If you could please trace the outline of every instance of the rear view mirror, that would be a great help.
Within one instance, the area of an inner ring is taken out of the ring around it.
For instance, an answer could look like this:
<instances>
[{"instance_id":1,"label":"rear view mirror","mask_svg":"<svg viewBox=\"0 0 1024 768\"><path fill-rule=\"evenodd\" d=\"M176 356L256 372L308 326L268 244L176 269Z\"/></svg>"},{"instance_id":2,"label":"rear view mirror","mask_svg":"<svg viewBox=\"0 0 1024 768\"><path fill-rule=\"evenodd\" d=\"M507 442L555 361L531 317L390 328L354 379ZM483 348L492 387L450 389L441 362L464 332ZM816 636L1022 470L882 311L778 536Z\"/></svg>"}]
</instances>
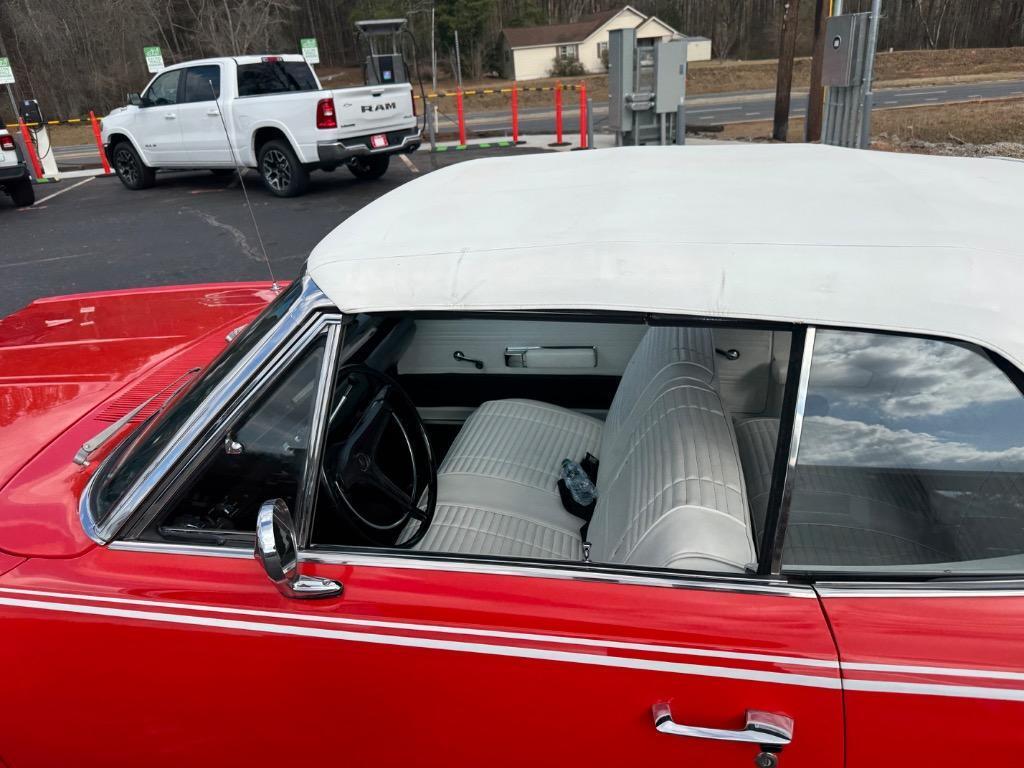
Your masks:
<instances>
[{"instance_id":1,"label":"rear view mirror","mask_svg":"<svg viewBox=\"0 0 1024 768\"><path fill-rule=\"evenodd\" d=\"M137 93L128 93L127 98L128 104L133 106L140 107L142 106L142 101L141 96Z\"/></svg>"},{"instance_id":2,"label":"rear view mirror","mask_svg":"<svg viewBox=\"0 0 1024 768\"><path fill-rule=\"evenodd\" d=\"M337 596L342 592L342 584L325 578L299 575L296 538L292 518L286 502L281 498L265 501L258 512L254 557L261 563L269 578L284 596L294 598L317 598Z\"/></svg>"}]
</instances>

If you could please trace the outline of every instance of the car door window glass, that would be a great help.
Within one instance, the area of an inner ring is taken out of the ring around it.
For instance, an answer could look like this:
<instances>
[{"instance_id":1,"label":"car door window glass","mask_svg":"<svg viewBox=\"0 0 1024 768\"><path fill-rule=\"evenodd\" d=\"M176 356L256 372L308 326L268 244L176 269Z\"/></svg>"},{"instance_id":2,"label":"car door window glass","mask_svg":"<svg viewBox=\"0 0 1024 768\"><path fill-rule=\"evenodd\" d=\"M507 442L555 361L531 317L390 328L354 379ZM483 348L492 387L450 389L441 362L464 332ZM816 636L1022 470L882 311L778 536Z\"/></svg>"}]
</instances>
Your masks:
<instances>
[{"instance_id":1,"label":"car door window glass","mask_svg":"<svg viewBox=\"0 0 1024 768\"><path fill-rule=\"evenodd\" d=\"M216 65L203 65L205 66L190 67L185 72L185 84L184 101L189 103L211 101L220 97L220 68Z\"/></svg>"},{"instance_id":2,"label":"car door window glass","mask_svg":"<svg viewBox=\"0 0 1024 768\"><path fill-rule=\"evenodd\" d=\"M177 95L181 70L174 70L161 75L151 84L144 97L144 103L148 106L163 106L176 104L178 100Z\"/></svg>"},{"instance_id":3,"label":"car door window glass","mask_svg":"<svg viewBox=\"0 0 1024 768\"><path fill-rule=\"evenodd\" d=\"M174 504L161 525L161 533L167 538L195 532L252 533L258 511L264 501L281 497L295 513L310 444L313 416L319 379L326 346L326 336L322 336L278 378L277 382L231 427L223 440L216 443L204 466Z\"/></svg>"},{"instance_id":4,"label":"car door window glass","mask_svg":"<svg viewBox=\"0 0 1024 768\"><path fill-rule=\"evenodd\" d=\"M797 461L792 476L792 496L783 559L787 570L890 570L931 573L1024 571L1024 399L1016 386L981 349L965 344L902 336L819 330L815 340Z\"/></svg>"}]
</instances>

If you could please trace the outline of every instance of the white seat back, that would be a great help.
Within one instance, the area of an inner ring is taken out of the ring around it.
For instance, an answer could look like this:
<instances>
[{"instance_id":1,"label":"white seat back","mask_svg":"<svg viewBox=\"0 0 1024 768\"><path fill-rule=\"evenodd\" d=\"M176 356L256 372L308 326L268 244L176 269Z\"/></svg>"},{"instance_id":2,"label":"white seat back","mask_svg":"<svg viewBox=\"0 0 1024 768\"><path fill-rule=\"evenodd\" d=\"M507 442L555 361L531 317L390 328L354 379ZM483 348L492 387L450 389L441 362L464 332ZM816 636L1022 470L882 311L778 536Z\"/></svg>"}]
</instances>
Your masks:
<instances>
[{"instance_id":1,"label":"white seat back","mask_svg":"<svg viewBox=\"0 0 1024 768\"><path fill-rule=\"evenodd\" d=\"M713 342L710 329L654 327L648 331L626 369L612 405L602 437L598 486L598 503L588 532L594 561L704 570L740 570L755 560L744 485L732 423L718 395Z\"/></svg>"}]
</instances>

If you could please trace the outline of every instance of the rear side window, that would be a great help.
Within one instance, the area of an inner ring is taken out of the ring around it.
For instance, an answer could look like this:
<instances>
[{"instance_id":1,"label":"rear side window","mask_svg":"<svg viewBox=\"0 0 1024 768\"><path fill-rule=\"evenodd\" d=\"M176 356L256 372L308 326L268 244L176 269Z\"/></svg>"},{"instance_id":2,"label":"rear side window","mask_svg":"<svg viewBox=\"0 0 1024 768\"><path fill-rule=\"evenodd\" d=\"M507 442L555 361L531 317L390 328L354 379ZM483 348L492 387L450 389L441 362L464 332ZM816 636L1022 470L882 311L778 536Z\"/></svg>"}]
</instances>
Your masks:
<instances>
[{"instance_id":1,"label":"rear side window","mask_svg":"<svg viewBox=\"0 0 1024 768\"><path fill-rule=\"evenodd\" d=\"M239 65L238 70L238 88L240 96L252 96L294 91L307 91L319 89L314 77L307 63L300 61L277 61Z\"/></svg>"},{"instance_id":2,"label":"rear side window","mask_svg":"<svg viewBox=\"0 0 1024 768\"><path fill-rule=\"evenodd\" d=\"M185 83L184 102L197 102L212 101L220 97L220 68L216 65L205 65L188 68L185 72Z\"/></svg>"},{"instance_id":3,"label":"rear side window","mask_svg":"<svg viewBox=\"0 0 1024 768\"><path fill-rule=\"evenodd\" d=\"M985 352L969 344L878 334L821 330L816 334L797 460L792 477L792 496L783 557L788 569L912 572L937 575L963 572L1024 573L1024 400L1018 388Z\"/></svg>"}]
</instances>

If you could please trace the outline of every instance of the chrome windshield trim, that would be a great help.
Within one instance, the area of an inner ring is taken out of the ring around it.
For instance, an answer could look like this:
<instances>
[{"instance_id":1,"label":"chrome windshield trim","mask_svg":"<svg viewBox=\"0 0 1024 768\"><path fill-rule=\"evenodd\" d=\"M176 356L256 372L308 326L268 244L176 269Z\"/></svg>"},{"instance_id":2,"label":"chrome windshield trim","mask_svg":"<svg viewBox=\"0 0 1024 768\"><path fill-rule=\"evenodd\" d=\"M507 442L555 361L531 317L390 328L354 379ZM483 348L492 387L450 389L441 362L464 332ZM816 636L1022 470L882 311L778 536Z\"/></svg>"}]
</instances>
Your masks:
<instances>
[{"instance_id":1,"label":"chrome windshield trim","mask_svg":"<svg viewBox=\"0 0 1024 768\"><path fill-rule=\"evenodd\" d=\"M772 552L772 574L777 576L781 574L783 550L788 523L793 490L793 481L801 439L810 372L813 360L816 329L810 326L805 333L800 373L797 390L793 424L786 466L781 504L779 508L779 515Z\"/></svg>"},{"instance_id":2,"label":"chrome windshield trim","mask_svg":"<svg viewBox=\"0 0 1024 768\"><path fill-rule=\"evenodd\" d=\"M287 338L300 329L314 310L332 307L332 303L308 275L303 275L301 295L273 328L236 366L211 392L201 407L191 414L161 453L154 459L132 487L121 498L102 523L96 524L91 508L92 490L97 477L103 474L103 463L90 480L80 500L79 511L83 526L90 538L101 544L109 543L128 521L139 506L152 492L214 417L221 412L235 395L239 386L250 379L268 359L272 358Z\"/></svg>"},{"instance_id":3,"label":"chrome windshield trim","mask_svg":"<svg viewBox=\"0 0 1024 768\"><path fill-rule=\"evenodd\" d=\"M557 562L549 565L512 561L506 562L449 559L443 556L435 557L315 551L304 550L299 553L299 562L333 565L420 570L580 581L626 585L697 589L711 591L818 599L813 588L775 579L764 579L741 576L731 577L691 574L643 574L612 566L593 565L583 568ZM163 554L252 559L252 549L125 540L119 540L108 545L108 549Z\"/></svg>"},{"instance_id":4,"label":"chrome windshield trim","mask_svg":"<svg viewBox=\"0 0 1024 768\"><path fill-rule=\"evenodd\" d=\"M324 447L324 434L327 424L327 413L330 406L331 391L342 338L341 325L334 324L327 330L327 341L318 381L313 414L310 430L310 449L307 453L304 469L304 482L298 493L296 503L296 515L298 519L298 540L300 548L308 542L311 535L319 470Z\"/></svg>"}]
</instances>

